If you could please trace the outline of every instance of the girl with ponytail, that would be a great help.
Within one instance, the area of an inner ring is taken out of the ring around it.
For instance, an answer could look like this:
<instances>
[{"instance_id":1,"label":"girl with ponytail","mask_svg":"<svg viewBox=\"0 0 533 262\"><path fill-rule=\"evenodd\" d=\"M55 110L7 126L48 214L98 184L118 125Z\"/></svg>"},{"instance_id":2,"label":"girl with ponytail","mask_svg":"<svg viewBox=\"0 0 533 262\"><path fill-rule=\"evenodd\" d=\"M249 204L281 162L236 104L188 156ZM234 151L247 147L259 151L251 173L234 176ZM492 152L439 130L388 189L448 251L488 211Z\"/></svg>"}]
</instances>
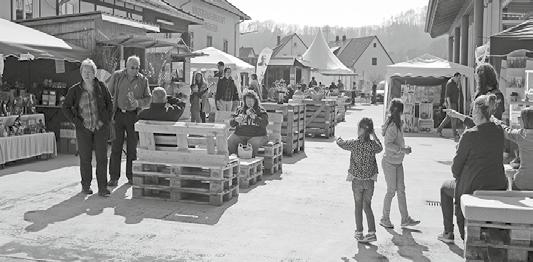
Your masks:
<instances>
[{"instance_id":1,"label":"girl with ponytail","mask_svg":"<svg viewBox=\"0 0 533 262\"><path fill-rule=\"evenodd\" d=\"M400 99L396 98L391 101L389 109L390 114L383 128L382 132L385 139L385 152L382 161L382 166L387 186L387 192L384 199L383 211L383 215L380 221L380 225L386 228L393 228L394 226L390 220L390 208L392 200L397 193L398 203L401 215L401 226L404 227L414 226L420 223L420 221L415 220L409 216L407 208L405 189L403 162L404 155L411 153L411 148L405 145L404 136L403 136L401 115L403 114L403 103Z\"/></svg>"}]
</instances>

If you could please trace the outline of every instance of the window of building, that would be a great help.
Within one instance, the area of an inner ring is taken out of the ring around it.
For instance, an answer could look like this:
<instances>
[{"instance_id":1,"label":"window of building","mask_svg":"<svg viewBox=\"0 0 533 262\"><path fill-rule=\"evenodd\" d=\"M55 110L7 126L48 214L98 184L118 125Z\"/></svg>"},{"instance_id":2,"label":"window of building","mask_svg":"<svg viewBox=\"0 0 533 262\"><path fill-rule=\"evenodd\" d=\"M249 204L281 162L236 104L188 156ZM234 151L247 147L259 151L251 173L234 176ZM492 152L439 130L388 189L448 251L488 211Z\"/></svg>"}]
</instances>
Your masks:
<instances>
[{"instance_id":1,"label":"window of building","mask_svg":"<svg viewBox=\"0 0 533 262\"><path fill-rule=\"evenodd\" d=\"M124 17L126 18L127 16L127 12L123 10L119 9L114 8L116 9L114 9L114 14L115 16Z\"/></svg>"},{"instance_id":2,"label":"window of building","mask_svg":"<svg viewBox=\"0 0 533 262\"><path fill-rule=\"evenodd\" d=\"M15 0L14 3L14 15L15 15L14 19L17 20L29 19L34 18L34 1L36 0Z\"/></svg>"},{"instance_id":3,"label":"window of building","mask_svg":"<svg viewBox=\"0 0 533 262\"><path fill-rule=\"evenodd\" d=\"M97 11L100 11L104 13L113 14L113 9L109 7L105 6L97 5L96 8Z\"/></svg>"},{"instance_id":4,"label":"window of building","mask_svg":"<svg viewBox=\"0 0 533 262\"><path fill-rule=\"evenodd\" d=\"M125 7L123 6L125 6L125 2L122 0L115 0L115 6Z\"/></svg>"},{"instance_id":5,"label":"window of building","mask_svg":"<svg viewBox=\"0 0 533 262\"><path fill-rule=\"evenodd\" d=\"M372 65L376 66L377 64L377 58L372 58Z\"/></svg>"},{"instance_id":6,"label":"window of building","mask_svg":"<svg viewBox=\"0 0 533 262\"><path fill-rule=\"evenodd\" d=\"M113 4L115 4L115 0L103 0L103 2L111 4L115 5Z\"/></svg>"},{"instance_id":7,"label":"window of building","mask_svg":"<svg viewBox=\"0 0 533 262\"><path fill-rule=\"evenodd\" d=\"M229 45L228 40L224 40L223 43L223 51L227 53L228 53Z\"/></svg>"},{"instance_id":8,"label":"window of building","mask_svg":"<svg viewBox=\"0 0 533 262\"><path fill-rule=\"evenodd\" d=\"M208 47L212 47L213 45L213 40L212 36L207 36L207 40L206 45Z\"/></svg>"},{"instance_id":9,"label":"window of building","mask_svg":"<svg viewBox=\"0 0 533 262\"><path fill-rule=\"evenodd\" d=\"M79 13L80 9L80 0L67 0L69 1L64 1L60 2L59 11L59 15L63 15Z\"/></svg>"},{"instance_id":10,"label":"window of building","mask_svg":"<svg viewBox=\"0 0 533 262\"><path fill-rule=\"evenodd\" d=\"M373 47L376 48L377 46L377 44L375 43L373 43Z\"/></svg>"}]
</instances>

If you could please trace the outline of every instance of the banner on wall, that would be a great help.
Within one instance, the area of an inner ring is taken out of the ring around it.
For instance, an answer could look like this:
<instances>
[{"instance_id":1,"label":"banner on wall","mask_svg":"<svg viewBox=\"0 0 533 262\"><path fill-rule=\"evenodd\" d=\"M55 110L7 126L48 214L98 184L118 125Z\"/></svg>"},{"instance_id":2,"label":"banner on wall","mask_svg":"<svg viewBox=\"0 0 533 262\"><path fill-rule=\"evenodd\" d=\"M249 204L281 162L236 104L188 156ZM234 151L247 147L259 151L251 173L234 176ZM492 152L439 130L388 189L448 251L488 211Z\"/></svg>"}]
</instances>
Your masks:
<instances>
[{"instance_id":1,"label":"banner on wall","mask_svg":"<svg viewBox=\"0 0 533 262\"><path fill-rule=\"evenodd\" d=\"M256 73L258 77L258 82L261 83L263 79L269 63L272 55L273 50L267 47L262 50L258 57L258 60L256 68Z\"/></svg>"}]
</instances>

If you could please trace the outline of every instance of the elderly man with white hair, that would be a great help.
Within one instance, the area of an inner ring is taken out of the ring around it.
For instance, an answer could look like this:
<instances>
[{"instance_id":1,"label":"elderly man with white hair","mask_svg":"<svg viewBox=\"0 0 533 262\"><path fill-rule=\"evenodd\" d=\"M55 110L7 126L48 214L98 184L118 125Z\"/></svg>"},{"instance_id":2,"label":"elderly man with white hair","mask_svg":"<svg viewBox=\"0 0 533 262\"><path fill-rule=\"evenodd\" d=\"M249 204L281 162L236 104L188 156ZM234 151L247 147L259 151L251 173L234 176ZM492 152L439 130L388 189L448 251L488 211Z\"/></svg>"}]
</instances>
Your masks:
<instances>
[{"instance_id":1,"label":"elderly man with white hair","mask_svg":"<svg viewBox=\"0 0 533 262\"><path fill-rule=\"evenodd\" d=\"M139 114L139 120L147 120L164 121L168 121L177 122L181 116L183 112L183 108L185 107L185 103L177 103L174 105L167 104L167 94L164 88L160 87L156 87L152 92L152 101L150 105L150 108L142 110Z\"/></svg>"},{"instance_id":2,"label":"elderly man with white hair","mask_svg":"<svg viewBox=\"0 0 533 262\"><path fill-rule=\"evenodd\" d=\"M117 186L120 175L122 151L125 137L127 141L126 176L130 185L132 184L132 163L136 158L137 137L135 133L134 125L138 119L137 115L140 109L149 106L151 99L151 95L147 78L140 73L140 59L136 56L130 56L127 60L125 69L114 72L108 81L108 87L110 92L113 97L114 107L114 112L113 116L115 133L115 138L112 144L112 149L109 166L110 180L108 186Z\"/></svg>"},{"instance_id":3,"label":"elderly man with white hair","mask_svg":"<svg viewBox=\"0 0 533 262\"><path fill-rule=\"evenodd\" d=\"M97 68L94 62L89 59L85 59L81 64L80 71L83 81L74 85L68 91L62 109L66 118L75 124L76 128L76 134L80 163L80 172L81 176L82 192L88 194L92 194L91 186L92 176L92 152L95 151L96 159L96 176L98 184L98 195L107 197L110 193L107 187L107 141L109 137L109 125L111 118L113 106L110 94L104 83L100 82L95 76Z\"/></svg>"}]
</instances>

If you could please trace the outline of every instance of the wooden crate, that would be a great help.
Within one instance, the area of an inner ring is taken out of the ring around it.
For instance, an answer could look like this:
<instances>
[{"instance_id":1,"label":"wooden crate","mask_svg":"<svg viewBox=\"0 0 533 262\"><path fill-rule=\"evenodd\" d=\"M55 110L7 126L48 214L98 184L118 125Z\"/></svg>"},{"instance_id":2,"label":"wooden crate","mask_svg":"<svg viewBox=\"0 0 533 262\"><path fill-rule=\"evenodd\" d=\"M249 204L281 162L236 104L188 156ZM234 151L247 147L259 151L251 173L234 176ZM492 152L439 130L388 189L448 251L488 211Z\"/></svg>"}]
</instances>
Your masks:
<instances>
[{"instance_id":1,"label":"wooden crate","mask_svg":"<svg viewBox=\"0 0 533 262\"><path fill-rule=\"evenodd\" d=\"M294 154L304 150L304 146L305 140L303 135L299 135L305 133L305 104L291 103L282 104L270 103L263 103L262 106L269 112L275 112L283 114L283 121L281 131L282 140L284 145L284 154L290 156Z\"/></svg>"},{"instance_id":2,"label":"wooden crate","mask_svg":"<svg viewBox=\"0 0 533 262\"><path fill-rule=\"evenodd\" d=\"M308 136L323 136L327 138L334 136L335 132L336 114L336 102L329 100L324 100L319 102L311 100L303 100L306 105L306 125L305 134Z\"/></svg>"},{"instance_id":3,"label":"wooden crate","mask_svg":"<svg viewBox=\"0 0 533 262\"><path fill-rule=\"evenodd\" d=\"M140 120L135 125L135 130L139 132L139 145L137 149L137 158L142 161L146 161L156 163L164 163L181 165L185 165L191 167L224 167L229 163L229 159L227 141L229 130L226 124L206 123L172 122Z\"/></svg>"},{"instance_id":4,"label":"wooden crate","mask_svg":"<svg viewBox=\"0 0 533 262\"><path fill-rule=\"evenodd\" d=\"M331 96L333 97L327 97L322 100L325 101L334 101L336 106L335 108L336 110L335 118L336 120L336 125L337 123L345 121L346 107L346 101L345 97Z\"/></svg>"},{"instance_id":5,"label":"wooden crate","mask_svg":"<svg viewBox=\"0 0 533 262\"><path fill-rule=\"evenodd\" d=\"M533 257L533 224L520 224L506 223L487 221L475 221L467 220L465 224L466 228L465 261L506 261L510 262L521 261L532 261Z\"/></svg>"},{"instance_id":6,"label":"wooden crate","mask_svg":"<svg viewBox=\"0 0 533 262\"><path fill-rule=\"evenodd\" d=\"M247 188L261 180L263 175L263 157L257 157L250 159L241 159L240 162L239 182L241 188Z\"/></svg>"}]
</instances>

